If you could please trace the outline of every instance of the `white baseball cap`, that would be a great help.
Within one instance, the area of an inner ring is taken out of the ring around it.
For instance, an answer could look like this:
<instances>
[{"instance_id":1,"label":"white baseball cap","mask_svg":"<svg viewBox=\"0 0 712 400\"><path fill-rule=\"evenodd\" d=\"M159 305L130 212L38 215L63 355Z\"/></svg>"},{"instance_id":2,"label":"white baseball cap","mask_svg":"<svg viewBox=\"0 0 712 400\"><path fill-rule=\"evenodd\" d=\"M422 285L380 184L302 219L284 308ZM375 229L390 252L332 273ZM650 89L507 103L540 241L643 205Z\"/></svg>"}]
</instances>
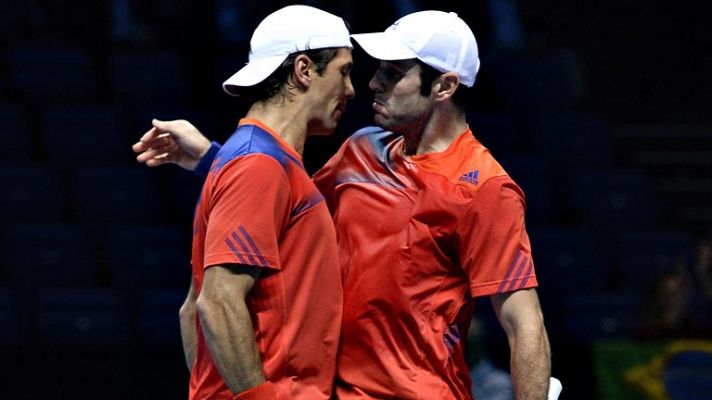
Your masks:
<instances>
[{"instance_id":1,"label":"white baseball cap","mask_svg":"<svg viewBox=\"0 0 712 400\"><path fill-rule=\"evenodd\" d=\"M358 34L353 34L352 38L371 56L377 59L386 61L410 59L418 59L441 72L455 72L459 75L461 83L469 87L473 86L480 65L477 42L473 33L466 23L454 12L448 12L429 10L409 14L399 19L383 32Z\"/></svg>"},{"instance_id":2,"label":"white baseball cap","mask_svg":"<svg viewBox=\"0 0 712 400\"><path fill-rule=\"evenodd\" d=\"M301 51L316 49L336 47L352 47L347 27L342 18L311 6L299 5L292 5L280 9L270 14L258 25L253 34L250 43L249 62L223 83L224 91L236 97L240 88L256 85L264 80L278 68L290 54Z\"/></svg>"}]
</instances>

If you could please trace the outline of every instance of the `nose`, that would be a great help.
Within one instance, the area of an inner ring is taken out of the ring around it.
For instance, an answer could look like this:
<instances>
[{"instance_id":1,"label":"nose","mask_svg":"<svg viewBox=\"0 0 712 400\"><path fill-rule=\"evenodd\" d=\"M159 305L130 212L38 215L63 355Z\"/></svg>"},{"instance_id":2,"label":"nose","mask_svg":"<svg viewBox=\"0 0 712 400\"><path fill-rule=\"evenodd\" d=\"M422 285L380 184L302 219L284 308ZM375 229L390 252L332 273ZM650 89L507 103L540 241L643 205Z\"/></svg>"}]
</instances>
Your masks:
<instances>
[{"instance_id":1,"label":"nose","mask_svg":"<svg viewBox=\"0 0 712 400\"><path fill-rule=\"evenodd\" d=\"M378 78L378 70L372 77L370 81L369 82L369 89L373 91L378 93L383 91L383 87L379 79Z\"/></svg>"},{"instance_id":2,"label":"nose","mask_svg":"<svg viewBox=\"0 0 712 400\"><path fill-rule=\"evenodd\" d=\"M353 86L352 79L351 81L350 75L346 83L346 92L345 94L347 99L352 99L355 95L355 90Z\"/></svg>"}]
</instances>

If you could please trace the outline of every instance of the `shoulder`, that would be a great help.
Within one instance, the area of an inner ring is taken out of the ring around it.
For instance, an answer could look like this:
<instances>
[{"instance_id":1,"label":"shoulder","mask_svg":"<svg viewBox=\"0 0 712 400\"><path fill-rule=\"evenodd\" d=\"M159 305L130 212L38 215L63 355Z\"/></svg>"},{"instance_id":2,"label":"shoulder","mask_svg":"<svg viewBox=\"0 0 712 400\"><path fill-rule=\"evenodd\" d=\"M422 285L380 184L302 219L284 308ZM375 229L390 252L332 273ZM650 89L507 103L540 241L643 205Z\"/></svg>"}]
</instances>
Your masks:
<instances>
[{"instance_id":1,"label":"shoulder","mask_svg":"<svg viewBox=\"0 0 712 400\"><path fill-rule=\"evenodd\" d=\"M473 191L478 192L482 190L487 190L509 184L513 182L503 167L495 158L488 149L473 137L469 136L459 143L460 147L456 153L460 161L456 163L457 167L451 179L455 179L457 184L463 185Z\"/></svg>"},{"instance_id":2,"label":"shoulder","mask_svg":"<svg viewBox=\"0 0 712 400\"><path fill-rule=\"evenodd\" d=\"M284 184L288 184L290 175L288 170L276 159L270 155L258 152L253 152L231 157L225 161L217 159L209 173L208 178L211 183L215 185L221 185L232 184L238 182L241 186L248 185L254 185L255 182L267 182Z\"/></svg>"},{"instance_id":3,"label":"shoulder","mask_svg":"<svg viewBox=\"0 0 712 400\"><path fill-rule=\"evenodd\" d=\"M251 159L245 164L270 164L264 159L271 159L279 165L286 171L292 167L297 166L303 169L301 161L283 149L277 140L269 133L254 125L242 125L237 128L217 154L211 168L211 172L215 173L220 171L224 167L229 164L238 159ZM249 156L264 156L262 157L247 157Z\"/></svg>"},{"instance_id":4,"label":"shoulder","mask_svg":"<svg viewBox=\"0 0 712 400\"><path fill-rule=\"evenodd\" d=\"M478 189L474 192L470 202L466 209L466 213L485 214L503 223L512 218L518 218L523 215L526 206L524 193L518 185L507 175L499 175L491 178L481 183Z\"/></svg>"},{"instance_id":5,"label":"shoulder","mask_svg":"<svg viewBox=\"0 0 712 400\"><path fill-rule=\"evenodd\" d=\"M488 179L482 184L481 191L483 195L511 197L524 197L523 191L521 189L507 174L501 175L493 176Z\"/></svg>"},{"instance_id":6,"label":"shoulder","mask_svg":"<svg viewBox=\"0 0 712 400\"><path fill-rule=\"evenodd\" d=\"M484 145L483 145L473 137L465 142L458 153L462 158L456 173L453 178L457 179L457 184L463 187L477 197L477 202L497 201L504 199L511 199L524 202L524 194L522 190L509 175L505 169Z\"/></svg>"}]
</instances>

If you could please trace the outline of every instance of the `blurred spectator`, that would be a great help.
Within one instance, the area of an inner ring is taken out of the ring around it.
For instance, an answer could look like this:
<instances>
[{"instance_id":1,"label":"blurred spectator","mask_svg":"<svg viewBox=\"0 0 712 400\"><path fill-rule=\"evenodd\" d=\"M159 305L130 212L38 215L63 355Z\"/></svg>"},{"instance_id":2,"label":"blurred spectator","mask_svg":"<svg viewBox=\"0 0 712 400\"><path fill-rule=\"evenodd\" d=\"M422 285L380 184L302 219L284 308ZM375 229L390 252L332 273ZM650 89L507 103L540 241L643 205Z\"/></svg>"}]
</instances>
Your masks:
<instances>
[{"instance_id":1,"label":"blurred spectator","mask_svg":"<svg viewBox=\"0 0 712 400\"><path fill-rule=\"evenodd\" d=\"M639 339L663 339L709 337L712 331L706 316L696 312L692 305L694 290L683 261L679 261L671 268L663 269L654 276L650 286L643 298L643 311L634 331L635 337Z\"/></svg>"},{"instance_id":2,"label":"blurred spectator","mask_svg":"<svg viewBox=\"0 0 712 400\"><path fill-rule=\"evenodd\" d=\"M712 228L702 234L697 244L695 258L694 271L696 280L699 284L707 304L712 304Z\"/></svg>"}]
</instances>

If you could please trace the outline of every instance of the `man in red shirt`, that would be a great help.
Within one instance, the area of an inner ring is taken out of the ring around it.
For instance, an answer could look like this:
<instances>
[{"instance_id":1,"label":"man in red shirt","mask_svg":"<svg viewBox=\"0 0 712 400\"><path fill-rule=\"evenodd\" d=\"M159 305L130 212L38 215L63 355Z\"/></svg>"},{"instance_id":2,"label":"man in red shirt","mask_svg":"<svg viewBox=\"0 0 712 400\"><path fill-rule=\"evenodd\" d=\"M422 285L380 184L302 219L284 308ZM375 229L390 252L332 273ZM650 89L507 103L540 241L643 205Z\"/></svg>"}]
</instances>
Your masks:
<instances>
[{"instance_id":1,"label":"man in red shirt","mask_svg":"<svg viewBox=\"0 0 712 400\"><path fill-rule=\"evenodd\" d=\"M473 86L479 66L477 43L470 29L456 14L437 11L423 11L404 16L384 32L352 35L353 39L371 56L382 61L368 86L375 94L373 105L377 127L365 128L353 134L313 179L330 206L339 239L345 298L341 342L337 367L336 393L340 399L387 398L428 399L470 399L469 375L463 352L463 343L472 315L475 297L489 296L510 342L513 384L518 398L544 399L547 393L550 371L549 345L535 289L537 284L524 217L525 209L524 194L486 148L476 139L465 120L464 87Z\"/></svg>"},{"instance_id":2,"label":"man in red shirt","mask_svg":"<svg viewBox=\"0 0 712 400\"><path fill-rule=\"evenodd\" d=\"M336 396L340 399L471 399L469 374L462 351L463 341L473 311L474 297L489 296L509 340L511 351L511 370L515 393L519 399L546 399L550 373L550 348L536 291L537 282L524 217L524 194L468 127L464 103L466 87L473 86L479 67L477 43L469 27L454 13L427 11L404 16L384 32L352 35L367 53L381 62L368 86L375 94L373 105L377 127L367 127L353 134L313 179L329 205L337 231L344 288L344 313L336 376ZM198 130L175 132L169 143L193 137ZM170 160L186 152L172 147L161 150Z\"/></svg>"},{"instance_id":3,"label":"man in red shirt","mask_svg":"<svg viewBox=\"0 0 712 400\"><path fill-rule=\"evenodd\" d=\"M206 158L207 177L195 211L192 250L192 285L181 311L181 330L187 363L190 370L190 399L329 399L332 393L342 313L343 295L335 231L324 199L305 172L301 157L307 134L328 134L333 131L354 91L350 78L352 62L349 31L341 18L309 6L289 6L272 13L261 22L252 36L249 62L222 85L228 94L246 96L254 101L234 133L220 150ZM145 137L159 140L164 130L161 122L155 121L155 126ZM140 146L136 149L150 155L152 150Z\"/></svg>"}]
</instances>

